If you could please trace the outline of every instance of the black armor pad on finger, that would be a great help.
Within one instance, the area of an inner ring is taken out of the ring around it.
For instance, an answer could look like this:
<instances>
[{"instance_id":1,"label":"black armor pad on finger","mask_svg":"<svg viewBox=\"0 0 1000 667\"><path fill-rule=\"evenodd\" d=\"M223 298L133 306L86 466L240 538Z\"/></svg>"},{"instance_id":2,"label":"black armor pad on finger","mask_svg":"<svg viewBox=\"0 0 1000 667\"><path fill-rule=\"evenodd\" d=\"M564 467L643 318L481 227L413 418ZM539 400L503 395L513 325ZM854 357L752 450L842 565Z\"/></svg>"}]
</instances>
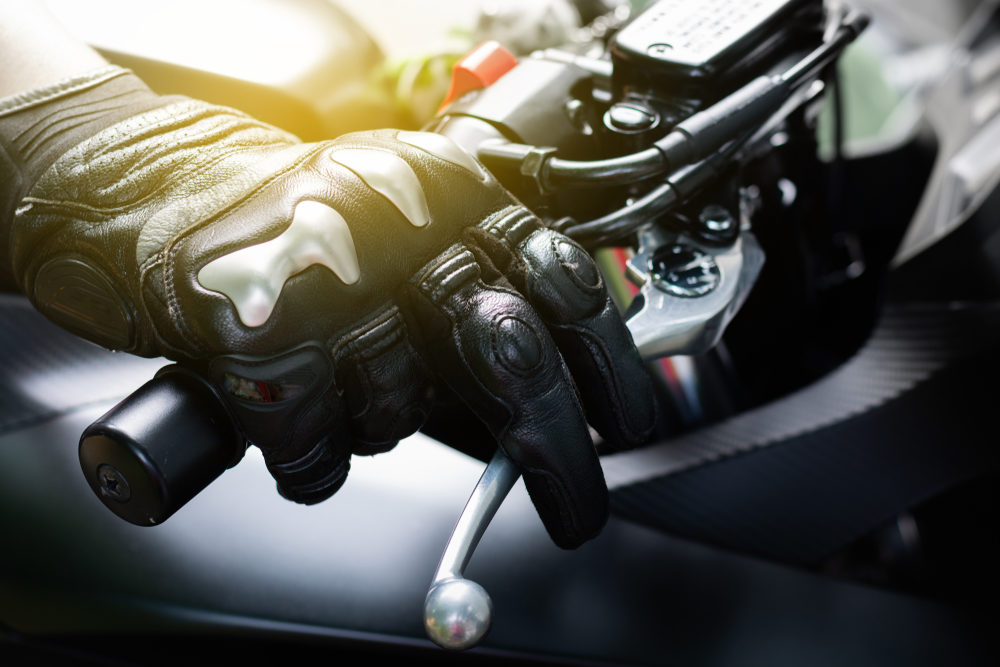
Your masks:
<instances>
[{"instance_id":1,"label":"black armor pad on finger","mask_svg":"<svg viewBox=\"0 0 1000 667\"><path fill-rule=\"evenodd\" d=\"M571 549L598 534L608 515L607 489L572 378L545 325L524 298L515 291L484 284L471 251L458 247L431 264L414 279L410 303L418 320L433 323L433 329L421 336L440 376L487 425L500 446L522 472L528 490L554 543Z\"/></svg>"},{"instance_id":2,"label":"black armor pad on finger","mask_svg":"<svg viewBox=\"0 0 1000 667\"><path fill-rule=\"evenodd\" d=\"M635 348L630 334L608 294L598 267L589 254L575 242L559 233L532 223L532 215L526 211L514 211L508 215L495 217L487 226L466 231L465 240L496 269L497 280L506 280L525 296L547 325L578 386L587 388L581 394L588 420L601 435L608 451L638 446L649 437L656 423L656 407L651 381Z\"/></svg>"}]
</instances>

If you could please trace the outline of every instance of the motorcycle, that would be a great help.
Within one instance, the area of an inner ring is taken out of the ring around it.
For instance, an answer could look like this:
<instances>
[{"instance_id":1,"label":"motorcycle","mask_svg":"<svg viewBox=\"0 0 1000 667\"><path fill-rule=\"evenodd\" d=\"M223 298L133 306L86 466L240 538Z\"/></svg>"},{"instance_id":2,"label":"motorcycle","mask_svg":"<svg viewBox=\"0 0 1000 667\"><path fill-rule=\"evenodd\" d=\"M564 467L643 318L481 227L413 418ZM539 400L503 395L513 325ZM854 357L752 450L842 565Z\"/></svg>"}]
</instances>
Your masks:
<instances>
[{"instance_id":1,"label":"motorcycle","mask_svg":"<svg viewBox=\"0 0 1000 667\"><path fill-rule=\"evenodd\" d=\"M600 537L569 553L553 547L516 475L474 425L455 418L433 420L389 455L354 459L349 480L331 501L303 508L279 498L256 448L235 447L222 419L192 424L192 416L213 412L211 391L163 369L167 361L115 354L74 337L39 316L20 294L0 295L0 367L6 393L0 405L0 657L11 662L162 665L220 655L250 663L325 658L545 664L844 665L995 664L999 545L992 373L1000 369L997 241L1000 170L1000 2L935 3L916 10L886 1L576 2L574 23L513 51L495 40L391 70L377 43L358 23L326 1L254 2L257 20L290 27L296 51L316 59L279 77L181 52L152 53L150 44L92 42L112 60L132 68L153 87L235 106L313 140L373 126L412 126L446 135L471 152L542 219L591 250L653 377L662 413L654 440L637 450L602 455L613 515ZM449 82L432 81L432 109L399 108L386 93L441 64L455 65ZM463 587L463 603L435 601L434 588L450 581ZM192 29L174 4L155 17L164 35L169 19ZM77 2L61 8L84 21Z\"/></svg>"}]
</instances>

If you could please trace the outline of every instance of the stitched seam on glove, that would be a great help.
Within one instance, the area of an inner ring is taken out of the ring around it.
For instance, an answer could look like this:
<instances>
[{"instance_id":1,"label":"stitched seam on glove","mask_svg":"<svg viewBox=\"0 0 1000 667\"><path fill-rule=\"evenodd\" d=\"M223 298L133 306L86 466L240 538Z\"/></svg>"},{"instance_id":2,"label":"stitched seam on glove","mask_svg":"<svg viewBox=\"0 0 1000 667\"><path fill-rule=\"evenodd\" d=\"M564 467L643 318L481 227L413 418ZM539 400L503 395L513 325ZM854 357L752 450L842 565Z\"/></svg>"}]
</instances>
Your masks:
<instances>
[{"instance_id":1,"label":"stitched seam on glove","mask_svg":"<svg viewBox=\"0 0 1000 667\"><path fill-rule=\"evenodd\" d=\"M571 243L571 241L552 236L549 241L553 254L559 261L560 268L580 290L583 295L592 297L602 293L605 289L602 275L595 265L594 272L597 278L597 283L592 285L586 283L565 256L559 246L563 243ZM595 312L600 312L604 300L595 300ZM589 261L590 255L580 246L579 250Z\"/></svg>"},{"instance_id":2,"label":"stitched seam on glove","mask_svg":"<svg viewBox=\"0 0 1000 667\"><path fill-rule=\"evenodd\" d=\"M387 304L368 319L347 332L334 334L327 342L332 358L338 362L342 357L371 358L376 357L398 340L405 337L399 326L405 326L398 308L392 304Z\"/></svg>"},{"instance_id":3,"label":"stitched seam on glove","mask_svg":"<svg viewBox=\"0 0 1000 667\"><path fill-rule=\"evenodd\" d=\"M530 325L519 318L506 314L502 314L490 323L489 331L491 351L493 356L506 371L521 377L532 377L540 367L544 365L546 359L543 353L534 364L529 367L521 367L515 363L511 363L508 359L508 355L504 353L500 339L501 333L498 320L515 320L527 330L532 331ZM542 343L538 341L540 349Z\"/></svg>"},{"instance_id":4,"label":"stitched seam on glove","mask_svg":"<svg viewBox=\"0 0 1000 667\"><path fill-rule=\"evenodd\" d=\"M469 377L479 388L482 394L491 397L495 403L502 407L507 416L503 424L494 431L490 424L486 425L501 446L514 420L515 412L512 406L500 396L485 386L481 380L474 374L469 373ZM462 347L459 332L455 330L452 336L452 344L456 354L459 358L463 367L468 368L472 367Z\"/></svg>"},{"instance_id":5,"label":"stitched seam on glove","mask_svg":"<svg viewBox=\"0 0 1000 667\"><path fill-rule=\"evenodd\" d=\"M128 213L154 199L171 186L170 182L164 181L159 189L150 191L138 200L125 202L115 206L94 206L74 200L43 198L35 196L25 196L17 210L18 216L30 213L60 213L70 215L81 213L92 213L110 215ZM236 146L228 149L208 162L188 171L178 170L172 176L178 180L193 179L212 170L220 164L233 157L246 155L249 150L245 147Z\"/></svg>"},{"instance_id":6,"label":"stitched seam on glove","mask_svg":"<svg viewBox=\"0 0 1000 667\"><path fill-rule=\"evenodd\" d=\"M81 192L69 188L79 182L90 199L100 198L101 209L118 210L131 209L157 195L169 184L183 181L183 177L203 170L204 151L198 151L192 168L192 151L212 140L223 145L227 141L236 148L255 148L261 144L261 136L256 136L253 146L239 136L245 132L266 133L272 141L263 141L264 146L272 145L280 138L289 144L298 142L292 136L228 109L190 100L186 100L154 108L116 123L69 149L41 175L29 195L43 199L76 202ZM145 190L151 183L155 189L149 192ZM186 147L193 150L177 151Z\"/></svg>"},{"instance_id":7,"label":"stitched seam on glove","mask_svg":"<svg viewBox=\"0 0 1000 667\"><path fill-rule=\"evenodd\" d=\"M373 406L374 387L371 381L371 364L388 348L388 344L382 344L386 339L397 338L391 328L386 329L393 318L392 312L382 311L375 322L355 329L350 338L342 343L334 357L334 365L350 373L358 384L363 401L359 401L356 393L348 403L349 412L353 402L356 406L359 402L363 405L358 412L351 411L350 417L358 420L371 411ZM368 350L369 346L377 349Z\"/></svg>"},{"instance_id":8,"label":"stitched seam on glove","mask_svg":"<svg viewBox=\"0 0 1000 667\"><path fill-rule=\"evenodd\" d=\"M559 325L567 321L573 321L583 318L589 318L601 312L606 306L609 297L604 296L604 287L599 271L595 268L599 281L597 286L590 286L583 282L576 271L559 250L558 246L562 239L554 236L548 240L551 252L558 262L561 272L569 278L569 283L578 290L578 296L584 297L583 308L578 310L570 308L581 305L579 299L561 298L556 308L550 306L544 309L546 320L552 325ZM529 284L525 286L526 290L536 293L531 295L532 301L552 301L536 295L544 287L553 282L547 271L546 266L538 267L535 263L527 261L524 250L535 235L531 234L518 245L519 252L516 256L530 278ZM566 290L558 290L559 297L567 297ZM580 251L590 257L581 247ZM557 289L559 282L554 282Z\"/></svg>"},{"instance_id":9,"label":"stitched seam on glove","mask_svg":"<svg viewBox=\"0 0 1000 667\"><path fill-rule=\"evenodd\" d=\"M19 93L0 99L0 116L16 113L37 105L45 103L92 88L104 82L119 76L131 74L130 70L114 65L109 65L41 87Z\"/></svg>"},{"instance_id":10,"label":"stitched seam on glove","mask_svg":"<svg viewBox=\"0 0 1000 667\"><path fill-rule=\"evenodd\" d=\"M462 243L455 243L429 262L434 267L427 270L427 265L416 273L414 277L421 292L428 296L437 306L442 307L449 297L462 288L478 279L480 271L472 253Z\"/></svg>"},{"instance_id":11,"label":"stitched seam on glove","mask_svg":"<svg viewBox=\"0 0 1000 667\"><path fill-rule=\"evenodd\" d=\"M579 339L590 351L590 357L600 368L598 375L603 386L603 391L608 395L618 397L626 397L625 391L618 382L618 375L608 371L612 366L611 357L602 339L586 328L573 325L561 325L555 328L561 331L572 331L578 334ZM634 429L627 419L627 413L616 408L623 403L620 399L609 403L621 433L629 438L629 442L636 442L646 435Z\"/></svg>"},{"instance_id":12,"label":"stitched seam on glove","mask_svg":"<svg viewBox=\"0 0 1000 667\"><path fill-rule=\"evenodd\" d=\"M500 211L489 217L482 223L481 227L506 242L512 250L517 247L519 243L527 238L537 228L541 227L535 215L520 205L512 205Z\"/></svg>"},{"instance_id":13,"label":"stitched seam on glove","mask_svg":"<svg viewBox=\"0 0 1000 667\"><path fill-rule=\"evenodd\" d=\"M559 483L557 478L547 473L543 473L546 485L549 489L550 497L554 498L557 511L560 517L560 522L574 542L579 542L583 536L583 532L579 524L575 515L568 510L569 503L566 491L563 485Z\"/></svg>"}]
</instances>

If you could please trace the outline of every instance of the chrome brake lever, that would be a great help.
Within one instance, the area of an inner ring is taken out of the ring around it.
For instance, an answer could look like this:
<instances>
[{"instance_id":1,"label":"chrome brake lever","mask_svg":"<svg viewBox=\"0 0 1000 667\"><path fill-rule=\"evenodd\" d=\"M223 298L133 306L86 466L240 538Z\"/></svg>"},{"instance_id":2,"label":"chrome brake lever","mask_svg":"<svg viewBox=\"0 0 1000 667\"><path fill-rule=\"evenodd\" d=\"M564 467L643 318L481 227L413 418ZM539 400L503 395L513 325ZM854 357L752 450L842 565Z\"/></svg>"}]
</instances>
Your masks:
<instances>
[{"instance_id":1,"label":"chrome brake lever","mask_svg":"<svg viewBox=\"0 0 1000 667\"><path fill-rule=\"evenodd\" d=\"M491 626L493 608L490 596L483 587L462 575L487 526L520 475L516 467L502 451L498 450L481 476L452 532L425 600L424 609L424 625L428 637L443 648L457 650L471 648L483 638Z\"/></svg>"}]
</instances>

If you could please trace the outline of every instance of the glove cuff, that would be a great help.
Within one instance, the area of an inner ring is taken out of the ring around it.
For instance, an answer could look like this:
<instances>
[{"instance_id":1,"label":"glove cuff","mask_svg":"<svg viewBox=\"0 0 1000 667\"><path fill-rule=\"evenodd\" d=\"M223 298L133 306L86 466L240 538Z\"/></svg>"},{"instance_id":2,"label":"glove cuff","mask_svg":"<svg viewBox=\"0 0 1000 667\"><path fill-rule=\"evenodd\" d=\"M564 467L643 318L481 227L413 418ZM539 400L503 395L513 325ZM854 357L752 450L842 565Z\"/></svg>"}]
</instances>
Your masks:
<instances>
[{"instance_id":1,"label":"glove cuff","mask_svg":"<svg viewBox=\"0 0 1000 667\"><path fill-rule=\"evenodd\" d=\"M55 160L74 145L125 118L163 103L162 98L154 93L137 77L128 70L117 66L107 66L47 85L0 99L0 275L10 270L10 254L14 212L30 187Z\"/></svg>"},{"instance_id":2,"label":"glove cuff","mask_svg":"<svg viewBox=\"0 0 1000 667\"><path fill-rule=\"evenodd\" d=\"M142 277L167 241L253 189L264 154L297 144L298 139L233 110L182 97L156 96L134 74L107 72L97 84L76 93L34 93L10 102L3 136L12 136L21 184L9 229L0 229L10 246L4 251L18 285L40 311L61 326L104 347L150 356L169 348L158 338L174 334L170 295L158 290L151 305L142 293ZM291 158L265 170L263 177L274 177ZM59 88L74 91L86 83ZM185 350L197 349L197 345L181 344Z\"/></svg>"}]
</instances>

